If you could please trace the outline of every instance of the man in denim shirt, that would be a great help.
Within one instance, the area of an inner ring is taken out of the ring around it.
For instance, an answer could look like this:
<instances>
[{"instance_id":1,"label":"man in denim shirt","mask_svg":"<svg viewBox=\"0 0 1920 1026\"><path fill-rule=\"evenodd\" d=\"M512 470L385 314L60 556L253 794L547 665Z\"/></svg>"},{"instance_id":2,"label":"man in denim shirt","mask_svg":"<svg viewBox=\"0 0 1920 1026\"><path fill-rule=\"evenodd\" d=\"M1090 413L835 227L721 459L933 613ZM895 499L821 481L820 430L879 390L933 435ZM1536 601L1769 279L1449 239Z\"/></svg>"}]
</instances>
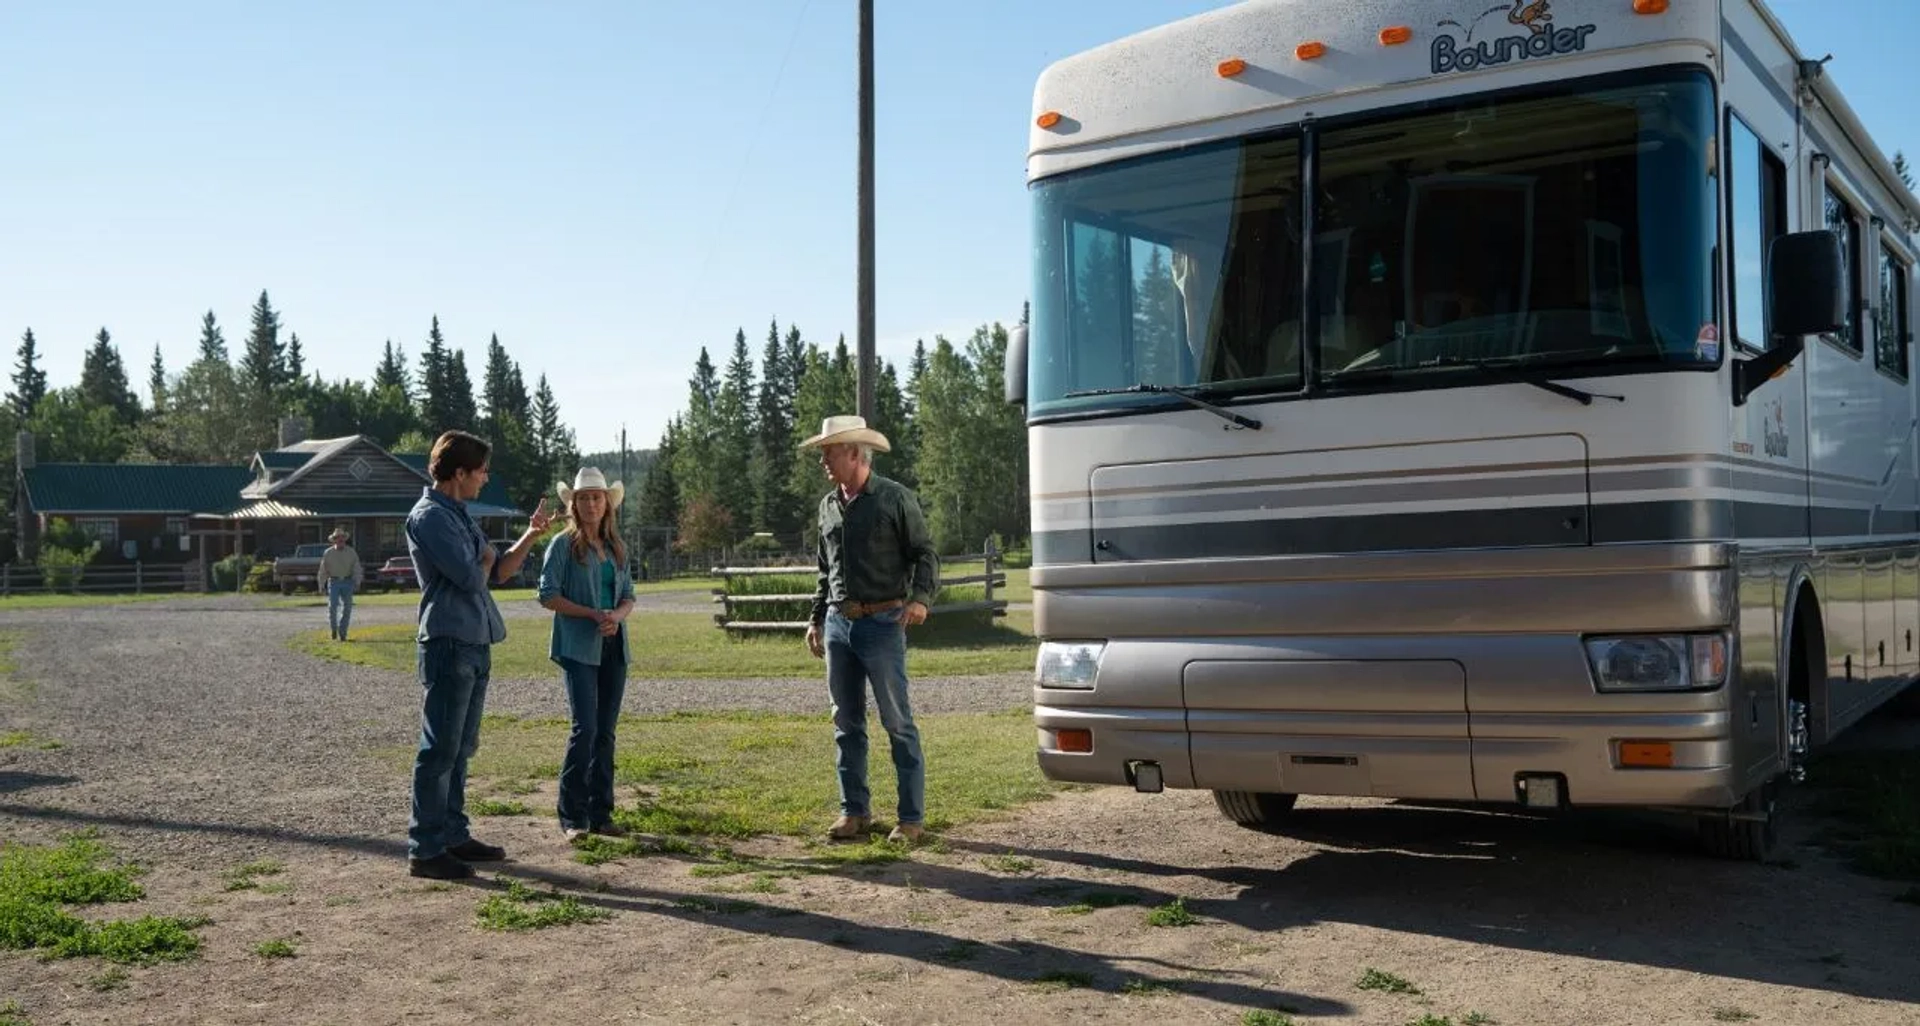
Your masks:
<instances>
[{"instance_id":1,"label":"man in denim shirt","mask_svg":"<svg viewBox=\"0 0 1920 1026\"><path fill-rule=\"evenodd\" d=\"M505 849L472 839L463 802L468 762L477 745L490 669L490 646L505 639L505 624L488 586L512 578L551 519L543 497L522 537L501 557L468 513L465 505L477 497L489 478L490 444L464 431L447 431L435 442L428 461L433 481L406 518L409 551L420 587L417 663L423 691L422 724L413 775L408 849L411 876L456 880L474 875L469 862L503 860Z\"/></svg>"}]
</instances>

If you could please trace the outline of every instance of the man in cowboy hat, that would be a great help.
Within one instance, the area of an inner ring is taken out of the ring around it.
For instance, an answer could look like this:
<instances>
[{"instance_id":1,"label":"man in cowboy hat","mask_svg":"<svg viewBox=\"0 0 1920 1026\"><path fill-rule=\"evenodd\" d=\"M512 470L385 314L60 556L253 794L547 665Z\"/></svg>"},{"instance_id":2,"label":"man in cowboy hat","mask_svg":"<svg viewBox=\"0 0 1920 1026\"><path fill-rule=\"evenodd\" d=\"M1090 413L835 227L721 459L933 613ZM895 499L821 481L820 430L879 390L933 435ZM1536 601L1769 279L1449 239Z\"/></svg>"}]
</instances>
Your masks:
<instances>
[{"instance_id":1,"label":"man in cowboy hat","mask_svg":"<svg viewBox=\"0 0 1920 1026\"><path fill-rule=\"evenodd\" d=\"M317 574L318 580L328 599L328 613L331 637L335 640L346 642L351 617L354 591L362 575L362 566L356 551L348 543L349 534L343 527L336 527L329 537L332 545L322 556Z\"/></svg>"},{"instance_id":2,"label":"man in cowboy hat","mask_svg":"<svg viewBox=\"0 0 1920 1026\"><path fill-rule=\"evenodd\" d=\"M832 416L823 421L821 432L801 442L802 449L819 449L822 466L835 487L819 502L818 581L805 641L813 656L826 659L828 686L833 704L841 814L828 832L831 839L848 840L863 836L869 827L865 685L870 680L882 724L888 734L898 785L898 822L888 840L919 841L924 831L924 760L908 694L905 627L925 622L937 586L939 562L917 498L907 487L872 472L872 453L890 451L888 440L858 416Z\"/></svg>"}]
</instances>

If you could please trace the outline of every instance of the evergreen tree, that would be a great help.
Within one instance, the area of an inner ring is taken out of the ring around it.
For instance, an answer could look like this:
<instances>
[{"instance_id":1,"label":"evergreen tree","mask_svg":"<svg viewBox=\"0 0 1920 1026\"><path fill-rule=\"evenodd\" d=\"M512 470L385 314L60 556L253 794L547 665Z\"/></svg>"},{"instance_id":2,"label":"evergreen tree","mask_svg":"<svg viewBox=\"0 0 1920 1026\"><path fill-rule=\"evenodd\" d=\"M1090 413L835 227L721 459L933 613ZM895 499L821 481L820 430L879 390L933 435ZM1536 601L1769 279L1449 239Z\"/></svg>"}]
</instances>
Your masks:
<instances>
[{"instance_id":1,"label":"evergreen tree","mask_svg":"<svg viewBox=\"0 0 1920 1026\"><path fill-rule=\"evenodd\" d=\"M156 413L161 412L166 404L168 381L160 345L156 343L154 348L153 357L150 365L149 390L152 410Z\"/></svg>"},{"instance_id":2,"label":"evergreen tree","mask_svg":"<svg viewBox=\"0 0 1920 1026\"><path fill-rule=\"evenodd\" d=\"M454 426L454 411L450 393L450 356L436 316L432 320L426 346L421 355L418 379L418 397L421 426L426 433L435 437Z\"/></svg>"},{"instance_id":3,"label":"evergreen tree","mask_svg":"<svg viewBox=\"0 0 1920 1026\"><path fill-rule=\"evenodd\" d=\"M385 343L382 359L376 369L372 385L376 392L387 388L395 389L409 404L413 401L411 373L407 365L403 348L396 347L390 338Z\"/></svg>"},{"instance_id":4,"label":"evergreen tree","mask_svg":"<svg viewBox=\"0 0 1920 1026\"><path fill-rule=\"evenodd\" d=\"M719 385L714 365L706 348L702 347L696 361L694 375L689 381L689 400L676 453L675 478L683 508L697 500L715 499L719 490L716 476L715 455L719 434L718 415Z\"/></svg>"},{"instance_id":5,"label":"evergreen tree","mask_svg":"<svg viewBox=\"0 0 1920 1026\"><path fill-rule=\"evenodd\" d=\"M7 402L17 422L23 423L29 419L42 398L47 394L47 376L40 366L36 339L30 327L24 333L17 351L16 364L12 377L12 390L7 397Z\"/></svg>"},{"instance_id":6,"label":"evergreen tree","mask_svg":"<svg viewBox=\"0 0 1920 1026\"><path fill-rule=\"evenodd\" d=\"M681 417L675 416L670 422L656 450L654 459L647 472L640 489L637 513L641 525L647 527L669 527L678 523L681 510L674 469L682 426Z\"/></svg>"},{"instance_id":7,"label":"evergreen tree","mask_svg":"<svg viewBox=\"0 0 1920 1026\"><path fill-rule=\"evenodd\" d=\"M259 405L271 412L271 398L283 381L285 354L279 335L281 325L278 313L272 308L267 292L263 290L251 311L252 327L241 362L241 382Z\"/></svg>"},{"instance_id":8,"label":"evergreen tree","mask_svg":"<svg viewBox=\"0 0 1920 1026\"><path fill-rule=\"evenodd\" d=\"M876 456L875 469L910 487L917 487L918 482L914 464L915 441L912 435L906 400L894 364L883 360L875 384L875 406L873 426L889 439L891 452Z\"/></svg>"},{"instance_id":9,"label":"evergreen tree","mask_svg":"<svg viewBox=\"0 0 1920 1026\"><path fill-rule=\"evenodd\" d=\"M291 333L285 352L285 357L281 378L282 384L302 382L306 379L303 350L297 332Z\"/></svg>"},{"instance_id":10,"label":"evergreen tree","mask_svg":"<svg viewBox=\"0 0 1920 1026\"><path fill-rule=\"evenodd\" d=\"M446 379L447 396L448 428L471 431L476 430L478 413L472 384L463 350L454 350L448 363Z\"/></svg>"},{"instance_id":11,"label":"evergreen tree","mask_svg":"<svg viewBox=\"0 0 1920 1026\"><path fill-rule=\"evenodd\" d=\"M225 362L229 361L229 353L222 331L218 326L214 312L210 308L203 317L201 337L199 343L199 359Z\"/></svg>"},{"instance_id":12,"label":"evergreen tree","mask_svg":"<svg viewBox=\"0 0 1920 1026\"><path fill-rule=\"evenodd\" d=\"M1910 190L1915 189L1915 180L1910 172L1907 161L1902 151L1896 151L1893 160L1893 167L1903 184Z\"/></svg>"},{"instance_id":13,"label":"evergreen tree","mask_svg":"<svg viewBox=\"0 0 1920 1026\"><path fill-rule=\"evenodd\" d=\"M140 411L139 401L132 391L124 365L107 329L103 327L95 337L95 343L86 354L80 384L80 391L91 405L112 409L121 424L130 426L138 420Z\"/></svg>"},{"instance_id":14,"label":"evergreen tree","mask_svg":"<svg viewBox=\"0 0 1920 1026\"><path fill-rule=\"evenodd\" d=\"M516 361L511 366L508 384L506 406L507 415L524 425L530 425L532 418L532 403L520 365Z\"/></svg>"},{"instance_id":15,"label":"evergreen tree","mask_svg":"<svg viewBox=\"0 0 1920 1026\"><path fill-rule=\"evenodd\" d=\"M1138 381L1153 384L1180 384L1182 375L1181 342L1183 336L1184 304L1174 278L1165 247L1155 246L1150 249L1147 262L1135 281L1132 337L1134 357L1134 373Z\"/></svg>"},{"instance_id":16,"label":"evergreen tree","mask_svg":"<svg viewBox=\"0 0 1920 1026\"><path fill-rule=\"evenodd\" d=\"M515 368L495 333L490 337L483 389L483 424L489 432L496 431L499 425L513 418L511 387Z\"/></svg>"},{"instance_id":17,"label":"evergreen tree","mask_svg":"<svg viewBox=\"0 0 1920 1026\"><path fill-rule=\"evenodd\" d=\"M773 532L777 538L787 538L797 531L799 523L791 490L792 467L794 460L793 390L786 385L793 377L786 364L786 352L775 322L771 326L763 349L760 375L761 385L756 406L756 437L751 472L754 486L755 504L751 523L754 529Z\"/></svg>"},{"instance_id":18,"label":"evergreen tree","mask_svg":"<svg viewBox=\"0 0 1920 1026\"><path fill-rule=\"evenodd\" d=\"M754 418L755 406L754 365L743 330L737 330L731 357L716 399L715 414L716 442L713 454L716 490L715 497L730 516L732 524L744 528L750 521L756 504L751 469L756 429Z\"/></svg>"},{"instance_id":19,"label":"evergreen tree","mask_svg":"<svg viewBox=\"0 0 1920 1026\"><path fill-rule=\"evenodd\" d=\"M159 460L184 463L242 463L259 448L252 427L244 389L232 365L223 357L200 358L167 384L168 405L164 415L150 420L143 426L142 443Z\"/></svg>"},{"instance_id":20,"label":"evergreen tree","mask_svg":"<svg viewBox=\"0 0 1920 1026\"><path fill-rule=\"evenodd\" d=\"M535 456L537 477L533 479L543 489L547 480L571 479L570 468L577 458L573 434L561 421L559 406L546 377L543 373L538 379L532 403L531 448Z\"/></svg>"}]
</instances>

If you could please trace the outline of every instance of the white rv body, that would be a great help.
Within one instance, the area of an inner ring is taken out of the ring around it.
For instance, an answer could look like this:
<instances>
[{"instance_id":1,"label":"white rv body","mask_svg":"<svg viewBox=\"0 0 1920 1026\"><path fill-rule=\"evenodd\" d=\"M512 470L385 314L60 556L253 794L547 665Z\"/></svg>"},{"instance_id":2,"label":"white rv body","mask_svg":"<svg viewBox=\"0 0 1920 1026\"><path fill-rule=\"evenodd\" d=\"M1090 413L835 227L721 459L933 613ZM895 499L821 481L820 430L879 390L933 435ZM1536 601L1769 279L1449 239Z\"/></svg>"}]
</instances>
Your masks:
<instances>
[{"instance_id":1,"label":"white rv body","mask_svg":"<svg viewBox=\"0 0 1920 1026\"><path fill-rule=\"evenodd\" d=\"M1035 209L1033 313L1018 383L1029 413L1040 766L1054 780L1213 789L1236 820L1271 823L1301 794L1719 810L1720 846L1748 855L1770 822L1773 787L1804 755L1900 691L1920 669L1920 468L1910 359L1916 201L1832 85L1757 0L1636 5L1635 0L1254 0L1114 42L1047 68L1035 92L1028 171ZM1805 340L1797 359L1735 403L1736 366L1776 349L1763 264L1776 237L1845 224L1852 324Z\"/></svg>"}]
</instances>

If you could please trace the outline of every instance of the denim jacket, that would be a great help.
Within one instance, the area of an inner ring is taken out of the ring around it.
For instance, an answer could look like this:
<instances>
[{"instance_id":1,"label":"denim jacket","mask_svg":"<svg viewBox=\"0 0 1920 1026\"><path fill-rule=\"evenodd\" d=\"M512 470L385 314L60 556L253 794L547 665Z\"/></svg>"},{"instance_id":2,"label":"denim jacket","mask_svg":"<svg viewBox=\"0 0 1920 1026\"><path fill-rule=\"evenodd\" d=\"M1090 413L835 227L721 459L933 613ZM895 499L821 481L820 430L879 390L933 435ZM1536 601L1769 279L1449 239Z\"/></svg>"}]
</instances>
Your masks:
<instances>
[{"instance_id":1,"label":"denim jacket","mask_svg":"<svg viewBox=\"0 0 1920 1026\"><path fill-rule=\"evenodd\" d=\"M570 533L560 533L550 541L543 560L538 589L538 599L543 603L557 595L587 608L600 608L599 590L602 559L589 550L584 564L572 558ZM551 660L569 659L588 665L599 665L604 643L593 620L554 613L549 654ZM615 566L612 606L616 607L634 597L632 579L625 569ZM622 622L617 635L623 660L630 661L631 656L626 623Z\"/></svg>"},{"instance_id":2,"label":"denim jacket","mask_svg":"<svg viewBox=\"0 0 1920 1026\"><path fill-rule=\"evenodd\" d=\"M462 503L428 487L408 515L405 526L409 552L421 590L417 639L422 642L437 638L449 638L464 643L482 645L504 642L506 631L504 621L488 587L488 572L481 567L481 552L489 543Z\"/></svg>"}]
</instances>

